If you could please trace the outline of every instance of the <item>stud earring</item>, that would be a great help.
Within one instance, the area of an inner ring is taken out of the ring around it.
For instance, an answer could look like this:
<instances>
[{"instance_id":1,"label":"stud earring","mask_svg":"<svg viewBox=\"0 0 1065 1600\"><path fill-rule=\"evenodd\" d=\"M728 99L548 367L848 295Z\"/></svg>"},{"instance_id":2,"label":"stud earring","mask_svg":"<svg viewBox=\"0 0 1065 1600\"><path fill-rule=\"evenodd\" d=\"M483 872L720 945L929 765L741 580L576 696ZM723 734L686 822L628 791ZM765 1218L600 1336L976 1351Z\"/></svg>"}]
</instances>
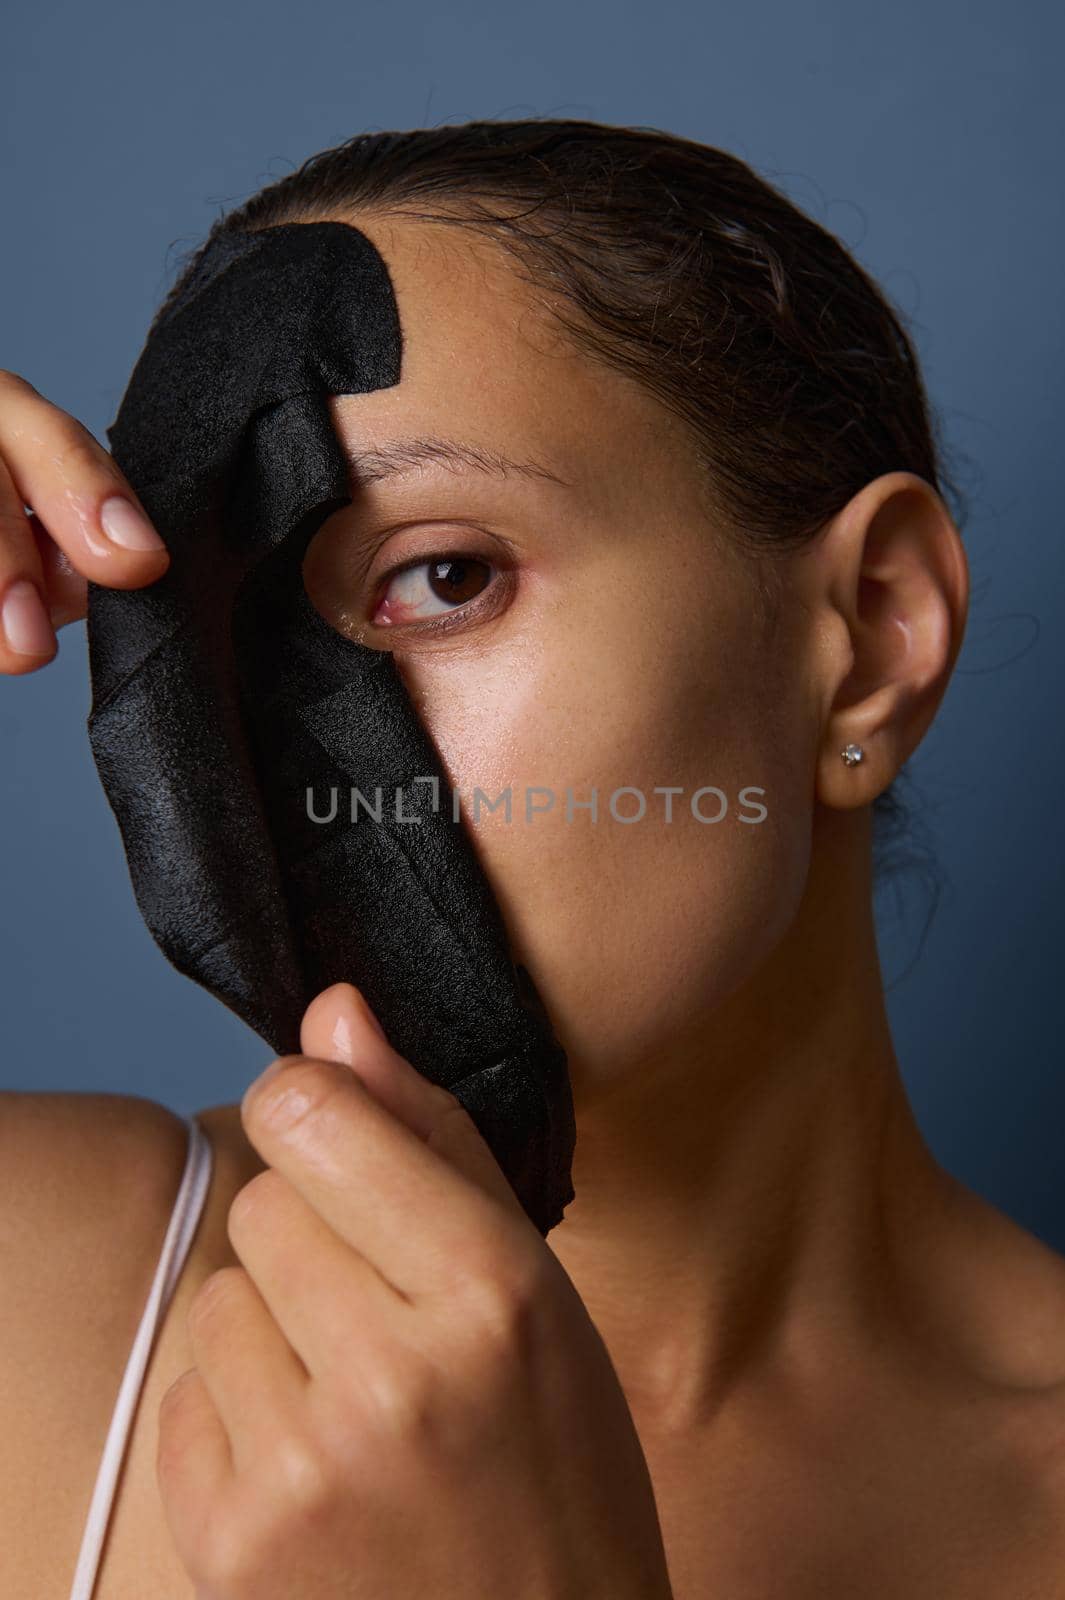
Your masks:
<instances>
[{"instance_id":1,"label":"stud earring","mask_svg":"<svg viewBox=\"0 0 1065 1600\"><path fill-rule=\"evenodd\" d=\"M857 765L864 759L865 753L864 749L861 745L854 743L849 743L842 748L840 754L842 759L848 767Z\"/></svg>"}]
</instances>

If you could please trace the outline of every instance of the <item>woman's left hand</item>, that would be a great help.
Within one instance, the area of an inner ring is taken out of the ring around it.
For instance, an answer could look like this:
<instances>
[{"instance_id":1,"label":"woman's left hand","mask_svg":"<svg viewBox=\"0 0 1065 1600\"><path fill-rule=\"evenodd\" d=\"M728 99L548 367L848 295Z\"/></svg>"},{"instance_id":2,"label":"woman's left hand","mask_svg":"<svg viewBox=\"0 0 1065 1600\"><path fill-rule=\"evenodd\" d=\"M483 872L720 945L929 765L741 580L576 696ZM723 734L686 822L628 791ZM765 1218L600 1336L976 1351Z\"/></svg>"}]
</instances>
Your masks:
<instances>
[{"instance_id":1,"label":"woman's left hand","mask_svg":"<svg viewBox=\"0 0 1065 1600\"><path fill-rule=\"evenodd\" d=\"M238 1193L229 1210L229 1238L242 1265L219 1269L198 1290L187 1323L197 1363L166 1392L159 1414L158 1482L172 1536L201 1600L597 1600L669 1600L670 1588L653 1490L636 1430L606 1348L568 1276L524 1212L472 1120L452 1094L430 1083L391 1049L357 990L341 983L317 996L302 1021L301 1054L274 1061L246 1093L241 1110L246 1134L268 1166Z\"/></svg>"}]
</instances>

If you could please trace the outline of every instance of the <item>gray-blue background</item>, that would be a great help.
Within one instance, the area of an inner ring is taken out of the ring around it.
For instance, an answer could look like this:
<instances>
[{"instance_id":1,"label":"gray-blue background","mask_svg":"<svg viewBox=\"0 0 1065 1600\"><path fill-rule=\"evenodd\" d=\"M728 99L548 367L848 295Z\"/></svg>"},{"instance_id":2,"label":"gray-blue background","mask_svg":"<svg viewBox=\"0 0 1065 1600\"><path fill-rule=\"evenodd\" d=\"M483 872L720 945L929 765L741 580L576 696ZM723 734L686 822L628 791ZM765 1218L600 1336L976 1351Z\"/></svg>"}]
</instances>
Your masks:
<instances>
[{"instance_id":1,"label":"gray-blue background","mask_svg":"<svg viewBox=\"0 0 1065 1600\"><path fill-rule=\"evenodd\" d=\"M907 1082L933 1147L950 1169L1060 1248L1065 1248L1065 1191L1060 1154L1065 1110L1059 1025L1062 864L1057 808L1064 767L1059 706L1065 675L1058 431L1062 425L1063 27L1060 7L964 0L747 4L548 0L529 7L483 0L229 1L37 1L8 12L0 102L4 157L0 360L103 437L178 252L197 241L216 213L316 151L362 130L491 117L555 115L660 126L735 151L846 242L910 317L933 400L963 466L974 602L965 651L939 720L914 763L946 889L918 960L924 893L915 882L900 905L883 900L881 935L892 1015ZM38 675L0 682L0 1088L96 1089L149 1095L183 1112L238 1097L270 1053L234 1016L168 966L138 919L115 826L89 759L84 626L64 631L58 661Z\"/></svg>"}]
</instances>

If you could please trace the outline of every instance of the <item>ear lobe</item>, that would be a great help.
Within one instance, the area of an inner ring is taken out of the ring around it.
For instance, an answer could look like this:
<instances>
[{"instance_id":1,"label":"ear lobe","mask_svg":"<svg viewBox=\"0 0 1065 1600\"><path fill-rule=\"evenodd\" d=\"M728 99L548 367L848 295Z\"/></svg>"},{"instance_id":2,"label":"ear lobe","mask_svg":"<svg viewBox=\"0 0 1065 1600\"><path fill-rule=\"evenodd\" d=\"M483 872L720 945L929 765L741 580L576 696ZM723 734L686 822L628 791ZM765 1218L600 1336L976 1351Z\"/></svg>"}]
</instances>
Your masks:
<instances>
[{"instance_id":1,"label":"ear lobe","mask_svg":"<svg viewBox=\"0 0 1065 1600\"><path fill-rule=\"evenodd\" d=\"M963 640L969 593L968 566L960 535L941 497L932 486L912 472L894 472L872 481L835 518L818 553L822 605L830 609L832 626L822 631L830 699L818 761L817 797L825 804L842 810L869 803L888 786L924 736L942 700ZM843 759L842 751L850 744L862 746L864 758L856 764Z\"/></svg>"}]
</instances>

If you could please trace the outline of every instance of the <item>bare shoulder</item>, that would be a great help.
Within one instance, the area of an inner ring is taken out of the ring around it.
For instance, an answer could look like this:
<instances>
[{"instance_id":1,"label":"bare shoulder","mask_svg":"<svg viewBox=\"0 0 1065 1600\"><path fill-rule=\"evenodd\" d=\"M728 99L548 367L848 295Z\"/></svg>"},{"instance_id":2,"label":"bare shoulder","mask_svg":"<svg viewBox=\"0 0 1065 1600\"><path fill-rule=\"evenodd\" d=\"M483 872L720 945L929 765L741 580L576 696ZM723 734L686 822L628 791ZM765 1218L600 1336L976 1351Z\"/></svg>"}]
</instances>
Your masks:
<instances>
[{"instance_id":1,"label":"bare shoulder","mask_svg":"<svg viewBox=\"0 0 1065 1600\"><path fill-rule=\"evenodd\" d=\"M955 1191L963 1190L970 1223L952 1262L944 1266L944 1287L956 1292L956 1305L964 1310L975 1365L984 1365L988 1379L1023 1396L1042 1394L1051 1413L1065 1401L1065 1255L988 1200L955 1183Z\"/></svg>"},{"instance_id":2,"label":"bare shoulder","mask_svg":"<svg viewBox=\"0 0 1065 1600\"><path fill-rule=\"evenodd\" d=\"M100 1291L139 1279L137 1256L152 1249L156 1223L171 1206L187 1148L187 1130L182 1119L163 1104L139 1097L98 1093L5 1093L0 1096L0 1270L6 1306L16 1314L5 1321L5 1342L20 1323L24 1331L36 1308L78 1312L78 1346L112 1314ZM59 1343L71 1339L72 1330L54 1330Z\"/></svg>"},{"instance_id":3,"label":"bare shoulder","mask_svg":"<svg viewBox=\"0 0 1065 1600\"><path fill-rule=\"evenodd\" d=\"M162 1104L132 1095L0 1093L0 1401L5 1445L0 1460L0 1593L47 1592L24 1586L31 1574L19 1564L43 1557L70 1578L98 1460L123 1369L150 1284L187 1153L188 1134L183 1119ZM34 1582L45 1585L49 1575L34 1567Z\"/></svg>"},{"instance_id":4,"label":"bare shoulder","mask_svg":"<svg viewBox=\"0 0 1065 1600\"><path fill-rule=\"evenodd\" d=\"M1001 1500L1013 1504L1018 1534L1027 1533L1033 1550L1044 1552L1065 1595L1065 1255L987 1200L969 1193L967 1199L977 1219L968 1256L960 1251L947 1279L947 1287L957 1289L959 1305L965 1308L972 1366L983 1377L987 1404L973 1412L985 1421L985 1441L1003 1446L998 1461L1003 1471Z\"/></svg>"},{"instance_id":5,"label":"bare shoulder","mask_svg":"<svg viewBox=\"0 0 1065 1600\"><path fill-rule=\"evenodd\" d=\"M163 1104L142 1097L99 1093L1 1093L0 1098L0 1328L0 1372L49 1373L49 1390L60 1396L65 1372L73 1379L122 1369L154 1272L188 1154L188 1130L184 1119ZM183 1278L199 1280L229 1259L225 1216L234 1193L263 1165L241 1132L238 1107L220 1106L195 1113L212 1152L211 1183ZM105 1408L112 1398L104 1381L96 1386ZM84 1418L91 1433L96 1418Z\"/></svg>"},{"instance_id":6,"label":"bare shoulder","mask_svg":"<svg viewBox=\"0 0 1065 1600\"><path fill-rule=\"evenodd\" d=\"M144 1097L98 1092L33 1092L11 1091L0 1093L0 1178L6 1198L13 1198L16 1178L24 1181L35 1199L47 1203L60 1198L64 1175L68 1171L81 1180L90 1180L98 1173L101 1156L108 1162L120 1153L149 1171L166 1148L184 1148L187 1136L183 1119L163 1104Z\"/></svg>"},{"instance_id":7,"label":"bare shoulder","mask_svg":"<svg viewBox=\"0 0 1065 1600\"><path fill-rule=\"evenodd\" d=\"M0 1595L68 1593L113 1407L155 1272L189 1152L185 1120L160 1103L131 1095L0 1093L0 1430ZM105 1600L177 1600L190 1592L166 1526L154 1476L158 1406L165 1390L193 1361L185 1324L188 1308L202 1282L220 1266L234 1264L227 1228L229 1203L264 1164L243 1136L238 1106L218 1106L195 1112L212 1152L208 1189L182 1272L157 1328L129 1435L94 1592Z\"/></svg>"}]
</instances>

